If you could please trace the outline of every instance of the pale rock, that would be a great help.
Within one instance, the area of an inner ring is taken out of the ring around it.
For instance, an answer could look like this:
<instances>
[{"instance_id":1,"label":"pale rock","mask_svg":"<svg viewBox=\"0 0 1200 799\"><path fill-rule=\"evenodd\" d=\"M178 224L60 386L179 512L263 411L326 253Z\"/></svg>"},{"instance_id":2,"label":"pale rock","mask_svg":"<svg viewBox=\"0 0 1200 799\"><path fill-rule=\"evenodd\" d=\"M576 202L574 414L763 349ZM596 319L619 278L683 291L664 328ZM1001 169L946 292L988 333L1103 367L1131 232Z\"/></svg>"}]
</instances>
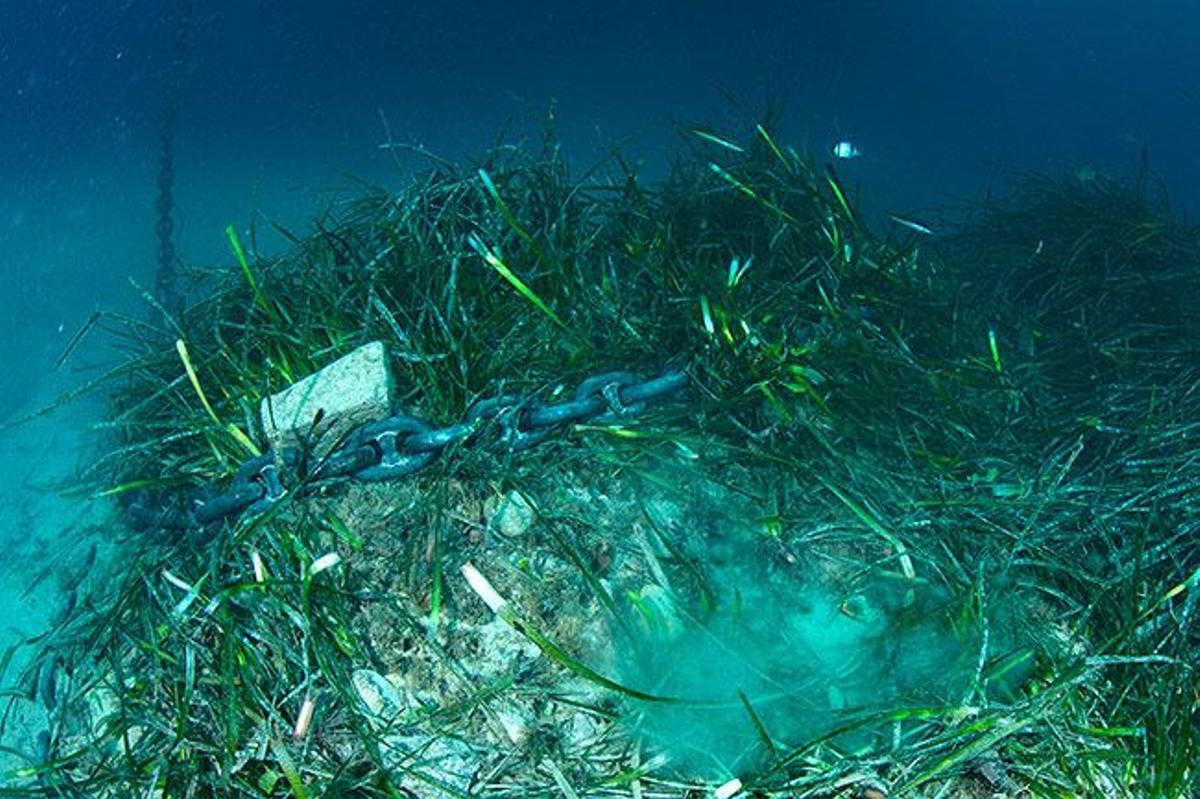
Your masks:
<instances>
[{"instance_id":1,"label":"pale rock","mask_svg":"<svg viewBox=\"0 0 1200 799\"><path fill-rule=\"evenodd\" d=\"M314 457L325 457L352 430L364 424L388 417L391 413L394 385L383 342L373 342L362 346L289 387L263 400L260 407L261 423L270 448L278 452L286 448L311 446ZM320 421L314 424L319 414Z\"/></svg>"},{"instance_id":2,"label":"pale rock","mask_svg":"<svg viewBox=\"0 0 1200 799\"><path fill-rule=\"evenodd\" d=\"M603 731L596 718L586 713L575 713L570 717L565 726L564 742L568 751L577 751L595 743Z\"/></svg>"},{"instance_id":3,"label":"pale rock","mask_svg":"<svg viewBox=\"0 0 1200 799\"><path fill-rule=\"evenodd\" d=\"M468 662L464 662L463 666L479 680L488 681L515 670L515 664L532 661L540 657L541 651L535 644L498 617L493 617L490 622L476 628L479 654Z\"/></svg>"},{"instance_id":4,"label":"pale rock","mask_svg":"<svg viewBox=\"0 0 1200 799\"><path fill-rule=\"evenodd\" d=\"M351 676L351 681L358 695L369 712L371 722L376 725L387 726L406 710L405 704L396 686L384 676L372 670L366 669L356 669Z\"/></svg>"},{"instance_id":5,"label":"pale rock","mask_svg":"<svg viewBox=\"0 0 1200 799\"><path fill-rule=\"evenodd\" d=\"M529 713L514 702L510 701L500 705L495 710L495 715L509 740L516 746L523 746L528 739L533 725L533 721Z\"/></svg>"},{"instance_id":6,"label":"pale rock","mask_svg":"<svg viewBox=\"0 0 1200 799\"><path fill-rule=\"evenodd\" d=\"M488 516L488 528L506 538L517 538L527 534L536 519L536 510L519 491L513 490L503 496L491 498L485 505L485 512Z\"/></svg>"}]
</instances>

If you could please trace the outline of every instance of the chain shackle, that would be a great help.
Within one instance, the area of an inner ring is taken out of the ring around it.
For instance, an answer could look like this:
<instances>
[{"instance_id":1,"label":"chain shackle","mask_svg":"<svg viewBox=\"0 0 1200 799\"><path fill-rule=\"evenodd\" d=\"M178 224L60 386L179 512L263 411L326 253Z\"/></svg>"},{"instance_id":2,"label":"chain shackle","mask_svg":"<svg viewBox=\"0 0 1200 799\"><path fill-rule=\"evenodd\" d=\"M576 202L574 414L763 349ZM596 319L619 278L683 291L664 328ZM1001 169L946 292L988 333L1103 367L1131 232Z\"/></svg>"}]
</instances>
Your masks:
<instances>
[{"instance_id":1,"label":"chain shackle","mask_svg":"<svg viewBox=\"0 0 1200 799\"><path fill-rule=\"evenodd\" d=\"M406 440L411 434L427 434L433 430L432 426L415 417L404 415L398 415L361 427L358 432L359 447L368 447L374 451L373 463L354 471L352 476L359 480L374 482L398 478L412 473L424 467L438 455L437 451L409 452L401 444L399 437L404 434Z\"/></svg>"},{"instance_id":2,"label":"chain shackle","mask_svg":"<svg viewBox=\"0 0 1200 799\"><path fill-rule=\"evenodd\" d=\"M469 408L465 418L467 423L475 426L476 430L483 428L487 422L494 421L500 430L495 442L502 448L509 451L518 451L530 448L544 441L552 432L547 428L539 429L531 426L527 420L531 412L535 412L538 406L531 400L518 395L507 394L478 401Z\"/></svg>"},{"instance_id":3,"label":"chain shackle","mask_svg":"<svg viewBox=\"0 0 1200 799\"><path fill-rule=\"evenodd\" d=\"M577 400L595 397L602 398L606 406L606 410L593 416L591 421L615 421L642 413L648 405L646 401L629 402L622 394L623 389L640 383L640 378L637 374L627 371L615 371L609 373L593 376L583 381L577 388L575 395Z\"/></svg>"}]
</instances>

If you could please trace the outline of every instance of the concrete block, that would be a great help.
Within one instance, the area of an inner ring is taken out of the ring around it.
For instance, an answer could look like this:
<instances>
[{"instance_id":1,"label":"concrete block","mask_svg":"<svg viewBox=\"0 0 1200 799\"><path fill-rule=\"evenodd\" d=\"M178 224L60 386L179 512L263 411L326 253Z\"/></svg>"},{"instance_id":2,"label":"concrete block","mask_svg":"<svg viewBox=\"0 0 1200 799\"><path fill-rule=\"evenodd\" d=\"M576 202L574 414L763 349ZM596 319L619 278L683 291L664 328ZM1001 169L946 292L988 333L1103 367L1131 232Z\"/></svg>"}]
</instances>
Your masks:
<instances>
[{"instance_id":1,"label":"concrete block","mask_svg":"<svg viewBox=\"0 0 1200 799\"><path fill-rule=\"evenodd\" d=\"M262 401L260 411L263 429L270 447L278 452L285 448L309 444L315 457L325 457L353 428L389 416L392 412L394 385L383 342L372 342L358 348L315 373ZM319 414L321 420L314 425Z\"/></svg>"}]
</instances>

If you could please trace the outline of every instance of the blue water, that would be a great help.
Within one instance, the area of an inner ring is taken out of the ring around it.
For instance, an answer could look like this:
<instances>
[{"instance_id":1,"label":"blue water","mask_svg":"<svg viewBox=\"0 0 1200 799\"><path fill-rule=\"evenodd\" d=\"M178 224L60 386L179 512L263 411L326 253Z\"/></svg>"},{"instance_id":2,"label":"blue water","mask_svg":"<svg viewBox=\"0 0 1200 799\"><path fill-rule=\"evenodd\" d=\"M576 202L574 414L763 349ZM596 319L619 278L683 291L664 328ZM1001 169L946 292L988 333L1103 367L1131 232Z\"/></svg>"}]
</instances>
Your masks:
<instances>
[{"instance_id":1,"label":"blue water","mask_svg":"<svg viewBox=\"0 0 1200 799\"><path fill-rule=\"evenodd\" d=\"M498 141L537 143L551 109L567 156L580 171L617 145L647 176L661 175L680 142L678 123L704 122L737 135L769 107L783 109L780 138L832 161L831 146L848 140L863 154L838 166L867 208L938 217L937 210L974 201L1023 171L1069 176L1082 166L1122 178L1145 158L1179 208L1189 215L1200 199L1199 7L1179 2L1008 0L1004 3L886 2L669 2L481 3L317 2L257 3L191 0L175 138L174 243L183 262L201 264L228 259L222 229L228 223L264 230L260 248L279 246L267 219L304 233L307 220L353 190L354 177L396 186L407 171L430 164L418 154L379 149L389 138L456 160L478 155ZM104 359L84 349L53 377L50 368L75 330L96 309L136 309L140 299L130 280L152 287L155 268L154 206L160 135L183 0L0 0L0 357L0 418L30 411L45 399L46 385L68 383Z\"/></svg>"}]
</instances>

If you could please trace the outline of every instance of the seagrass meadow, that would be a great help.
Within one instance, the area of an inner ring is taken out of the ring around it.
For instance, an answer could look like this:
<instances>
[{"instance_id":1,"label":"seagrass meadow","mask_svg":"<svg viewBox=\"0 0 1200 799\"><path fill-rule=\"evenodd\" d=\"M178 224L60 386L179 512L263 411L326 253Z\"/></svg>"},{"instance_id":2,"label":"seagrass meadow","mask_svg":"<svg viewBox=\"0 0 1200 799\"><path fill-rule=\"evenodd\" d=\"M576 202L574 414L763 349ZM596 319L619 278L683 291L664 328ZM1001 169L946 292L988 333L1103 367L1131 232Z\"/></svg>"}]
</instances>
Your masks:
<instances>
[{"instance_id":1,"label":"seagrass meadow","mask_svg":"<svg viewBox=\"0 0 1200 799\"><path fill-rule=\"evenodd\" d=\"M869 226L836 175L753 124L742 136L692 128L667 179L647 186L617 153L583 175L572 175L554 142L499 149L469 167L438 162L395 191L364 187L268 258L249 235L232 234L230 264L191 272L188 304L150 307L146 318L100 317L122 359L98 385L110 393L105 449L80 478L87 494L114 505L122 568L43 637L7 708L45 703L50 721L24 766L5 775L0 796L127 797L1164 797L1192 796L1198 753L1197 596L1200 591L1200 236L1141 183L1035 179L936 235L908 220ZM628 419L567 425L523 452L457 443L421 471L395 482L310 482L302 472L285 475L286 496L265 511L182 528L162 521L198 487L224 484L262 443L260 400L371 341L385 342L403 411L440 425L457 423L474 401L507 391L551 403L597 372L684 370L688 388ZM128 520L134 499L164 509L158 520Z\"/></svg>"}]
</instances>

